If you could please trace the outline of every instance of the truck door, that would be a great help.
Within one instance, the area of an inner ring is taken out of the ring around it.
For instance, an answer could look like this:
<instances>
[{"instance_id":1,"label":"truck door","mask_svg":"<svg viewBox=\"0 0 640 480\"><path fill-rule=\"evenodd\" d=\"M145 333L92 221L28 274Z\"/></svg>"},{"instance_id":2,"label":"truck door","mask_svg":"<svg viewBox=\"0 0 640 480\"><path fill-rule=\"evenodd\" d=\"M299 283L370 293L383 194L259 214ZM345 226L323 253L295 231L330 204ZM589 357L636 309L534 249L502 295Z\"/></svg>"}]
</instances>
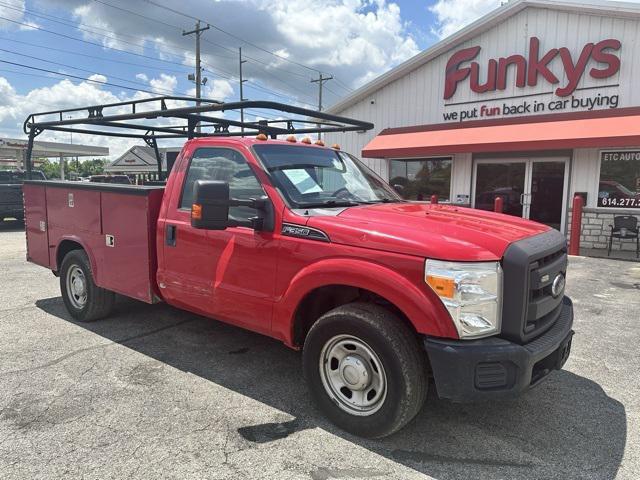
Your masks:
<instances>
[{"instance_id":1,"label":"truck door","mask_svg":"<svg viewBox=\"0 0 640 480\"><path fill-rule=\"evenodd\" d=\"M175 185L165 224L164 264L158 275L160 286L168 302L180 307L264 333L270 332L275 283L277 246L273 232L261 232L245 227L232 227L219 231L194 229L190 222L190 209L193 202L193 185L196 180L221 180L229 183L232 198L247 199L262 196L265 192L242 153L230 148L204 147L195 150L187 168L182 185ZM256 215L255 210L244 207L230 207L230 218L247 219Z\"/></svg>"}]
</instances>

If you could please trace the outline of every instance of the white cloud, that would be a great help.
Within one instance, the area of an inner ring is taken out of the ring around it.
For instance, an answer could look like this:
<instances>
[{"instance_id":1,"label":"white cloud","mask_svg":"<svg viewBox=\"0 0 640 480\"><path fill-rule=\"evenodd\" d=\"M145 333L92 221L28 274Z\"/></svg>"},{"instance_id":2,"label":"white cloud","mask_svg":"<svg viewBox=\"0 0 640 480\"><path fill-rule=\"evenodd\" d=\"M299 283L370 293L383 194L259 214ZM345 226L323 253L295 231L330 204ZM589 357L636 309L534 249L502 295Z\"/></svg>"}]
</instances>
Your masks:
<instances>
[{"instance_id":1,"label":"white cloud","mask_svg":"<svg viewBox=\"0 0 640 480\"><path fill-rule=\"evenodd\" d=\"M486 14L501 6L502 0L438 0L430 9L436 16L437 24L432 30L438 37L443 38L452 34Z\"/></svg>"},{"instance_id":2,"label":"white cloud","mask_svg":"<svg viewBox=\"0 0 640 480\"><path fill-rule=\"evenodd\" d=\"M334 75L352 87L358 86L367 79L377 76L397 64L418 53L418 46L408 32L408 25L402 20L398 4L384 0L301 0L294 2L287 0L182 0L181 9L205 20L212 19L223 28L250 42L290 60L304 64ZM139 2L130 2L124 7L161 20L161 24L111 8L104 4L85 0L48 0L50 4L71 10L80 22L106 29L112 33L110 39L84 32L94 41L139 53L150 54L165 59L193 66L194 40L192 36L182 36L182 29L192 28L191 22L182 17L163 10L141 8ZM243 44L243 54L258 60L245 64L245 76L270 89L290 94L307 103L315 103L317 85L309 82L315 73L248 45ZM203 33L202 53L206 77L236 82L238 67L235 51L242 42L212 29ZM346 94L343 89L328 83L325 101L330 103L338 99L337 94ZM265 98L265 93L251 92L251 98ZM231 51L219 48L214 44L221 44Z\"/></svg>"},{"instance_id":3,"label":"white cloud","mask_svg":"<svg viewBox=\"0 0 640 480\"><path fill-rule=\"evenodd\" d=\"M26 21L22 20L25 25L21 25L19 26L19 30L28 31L32 31L32 30L40 27L40 25L32 21Z\"/></svg>"},{"instance_id":4,"label":"white cloud","mask_svg":"<svg viewBox=\"0 0 640 480\"><path fill-rule=\"evenodd\" d=\"M7 18L14 21L22 21L23 19L25 7L25 0L4 0L0 6L0 16ZM15 24L4 20L0 20L0 28L15 28Z\"/></svg>"},{"instance_id":5,"label":"white cloud","mask_svg":"<svg viewBox=\"0 0 640 480\"><path fill-rule=\"evenodd\" d=\"M103 83L107 82L107 78L105 75L99 74L93 74L89 76L88 79L89 80L93 82Z\"/></svg>"},{"instance_id":6,"label":"white cloud","mask_svg":"<svg viewBox=\"0 0 640 480\"><path fill-rule=\"evenodd\" d=\"M34 89L25 94L19 94L7 79L0 75L0 136L15 138L23 138L22 125L28 115L37 112L119 102L136 99L148 98L152 95L142 92L121 93L117 95L107 90L100 84L88 81L81 81L77 82L64 79L50 86ZM110 148L110 158L115 158L120 155L131 146L137 144L143 144L141 140L82 134L73 134L73 142L99 146L106 146ZM68 143L71 137L69 133L45 131L38 138L42 140L55 141ZM171 123L176 124L185 122L179 119L168 120L140 120L149 124L158 123L166 124ZM101 82L109 80L101 75L92 75L89 79ZM110 113L120 113L125 111L121 108L110 110ZM170 145L182 145L179 140ZM170 146L166 141L160 146ZM169 106L177 106L182 105L177 103ZM140 106L141 111L145 107Z\"/></svg>"},{"instance_id":7,"label":"white cloud","mask_svg":"<svg viewBox=\"0 0 640 480\"><path fill-rule=\"evenodd\" d=\"M392 66L418 53L418 48L414 40L406 34L398 5L381 0L303 0L296 2L285 0L268 0L266 6L278 30L284 37L287 44L291 45L287 52L290 56L297 52L305 57L299 59L307 64L316 66L321 69L342 68L346 67L351 69L349 77L356 77L355 83L359 83L373 74L378 74Z\"/></svg>"},{"instance_id":8,"label":"white cloud","mask_svg":"<svg viewBox=\"0 0 640 480\"><path fill-rule=\"evenodd\" d=\"M205 97L221 101L227 100L233 95L234 91L232 86L229 81L225 80L214 79L214 80L207 83L204 88L204 93L203 97Z\"/></svg>"},{"instance_id":9,"label":"white cloud","mask_svg":"<svg viewBox=\"0 0 640 480\"><path fill-rule=\"evenodd\" d=\"M135 78L144 82L148 82L148 80L149 80L147 75L143 73L139 73L135 75Z\"/></svg>"},{"instance_id":10,"label":"white cloud","mask_svg":"<svg viewBox=\"0 0 640 480\"><path fill-rule=\"evenodd\" d=\"M177 86L177 78L174 76L161 73L159 78L154 78L148 81L153 91L163 95L172 94Z\"/></svg>"}]
</instances>

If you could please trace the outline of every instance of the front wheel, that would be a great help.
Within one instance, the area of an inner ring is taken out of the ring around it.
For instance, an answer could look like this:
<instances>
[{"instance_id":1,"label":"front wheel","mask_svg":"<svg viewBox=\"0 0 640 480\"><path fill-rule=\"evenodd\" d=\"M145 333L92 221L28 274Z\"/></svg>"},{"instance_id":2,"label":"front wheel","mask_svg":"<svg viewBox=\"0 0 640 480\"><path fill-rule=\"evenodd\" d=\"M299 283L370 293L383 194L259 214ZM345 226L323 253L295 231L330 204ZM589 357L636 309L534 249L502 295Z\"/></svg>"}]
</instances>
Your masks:
<instances>
[{"instance_id":1,"label":"front wheel","mask_svg":"<svg viewBox=\"0 0 640 480\"><path fill-rule=\"evenodd\" d=\"M303 370L314 400L331 421L344 430L360 436L372 438L387 436L402 428L419 412L425 400L428 386L425 355L421 349L416 336L396 315L381 306L368 303L354 303L339 307L326 313L312 326L305 341L303 353Z\"/></svg>"},{"instance_id":2,"label":"front wheel","mask_svg":"<svg viewBox=\"0 0 640 480\"><path fill-rule=\"evenodd\" d=\"M60 286L63 300L68 311L76 320L84 322L96 320L107 316L111 311L115 302L115 294L95 285L89 260L86 253L82 250L72 250L63 259L60 270Z\"/></svg>"}]
</instances>

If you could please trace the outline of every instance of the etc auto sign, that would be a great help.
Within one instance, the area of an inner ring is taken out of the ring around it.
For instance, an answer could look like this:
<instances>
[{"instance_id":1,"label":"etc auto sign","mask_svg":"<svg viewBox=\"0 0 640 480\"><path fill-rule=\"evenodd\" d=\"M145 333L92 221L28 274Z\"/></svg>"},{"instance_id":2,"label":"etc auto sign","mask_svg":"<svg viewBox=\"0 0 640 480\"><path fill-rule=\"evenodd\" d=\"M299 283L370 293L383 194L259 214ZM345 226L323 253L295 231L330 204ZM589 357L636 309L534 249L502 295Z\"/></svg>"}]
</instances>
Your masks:
<instances>
[{"instance_id":1,"label":"etc auto sign","mask_svg":"<svg viewBox=\"0 0 640 480\"><path fill-rule=\"evenodd\" d=\"M621 41L614 39L608 39L584 45L579 55L574 58L567 47L542 50L538 37L531 37L529 41L529 52L527 56L516 54L496 59L491 58L484 66L475 61L481 50L480 45L456 51L447 61L445 73L444 98L445 102L453 97L460 88L468 88L473 92L480 94L503 91L508 88L508 71L513 70L515 86L520 88L535 87L541 79L555 88L539 95L556 95L552 101L544 102L534 99L539 94L526 94L494 99L453 103L445 103L445 107L467 105L465 109L443 113L445 120L465 120L504 115L521 115L531 113L544 113L581 108L591 110L597 107L617 108L618 96L597 94L586 97L576 97L580 81L586 76L596 79L605 79L616 75L620 69L620 58L617 53L621 47ZM530 98L515 104L509 102L496 105L480 105L487 101L520 99L524 97ZM555 74L550 65L558 58L563 68L561 74Z\"/></svg>"}]
</instances>

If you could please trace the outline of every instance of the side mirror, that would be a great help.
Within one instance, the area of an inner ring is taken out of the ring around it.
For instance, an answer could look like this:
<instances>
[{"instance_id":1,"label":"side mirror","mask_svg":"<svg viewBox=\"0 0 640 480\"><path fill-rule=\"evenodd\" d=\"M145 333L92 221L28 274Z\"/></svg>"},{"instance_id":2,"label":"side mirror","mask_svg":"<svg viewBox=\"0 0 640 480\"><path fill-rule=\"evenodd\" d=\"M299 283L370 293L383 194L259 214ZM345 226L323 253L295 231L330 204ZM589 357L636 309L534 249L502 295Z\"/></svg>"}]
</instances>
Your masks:
<instances>
[{"instance_id":1,"label":"side mirror","mask_svg":"<svg viewBox=\"0 0 640 480\"><path fill-rule=\"evenodd\" d=\"M216 230L224 230L229 226L228 223L230 200L229 193L229 184L221 181L213 181L197 180L194 184L194 191L193 204L191 208L191 224L193 228Z\"/></svg>"},{"instance_id":2,"label":"side mirror","mask_svg":"<svg viewBox=\"0 0 640 480\"><path fill-rule=\"evenodd\" d=\"M273 207L267 196L243 200L230 198L230 191L228 183L220 181L197 180L194 184L194 190L193 203L191 209L191 225L195 228L213 230L223 230L229 227L241 226L260 231L273 231L274 225L274 216ZM240 207L238 206L251 208L257 210L257 215L247 220L229 220L229 207Z\"/></svg>"}]
</instances>

